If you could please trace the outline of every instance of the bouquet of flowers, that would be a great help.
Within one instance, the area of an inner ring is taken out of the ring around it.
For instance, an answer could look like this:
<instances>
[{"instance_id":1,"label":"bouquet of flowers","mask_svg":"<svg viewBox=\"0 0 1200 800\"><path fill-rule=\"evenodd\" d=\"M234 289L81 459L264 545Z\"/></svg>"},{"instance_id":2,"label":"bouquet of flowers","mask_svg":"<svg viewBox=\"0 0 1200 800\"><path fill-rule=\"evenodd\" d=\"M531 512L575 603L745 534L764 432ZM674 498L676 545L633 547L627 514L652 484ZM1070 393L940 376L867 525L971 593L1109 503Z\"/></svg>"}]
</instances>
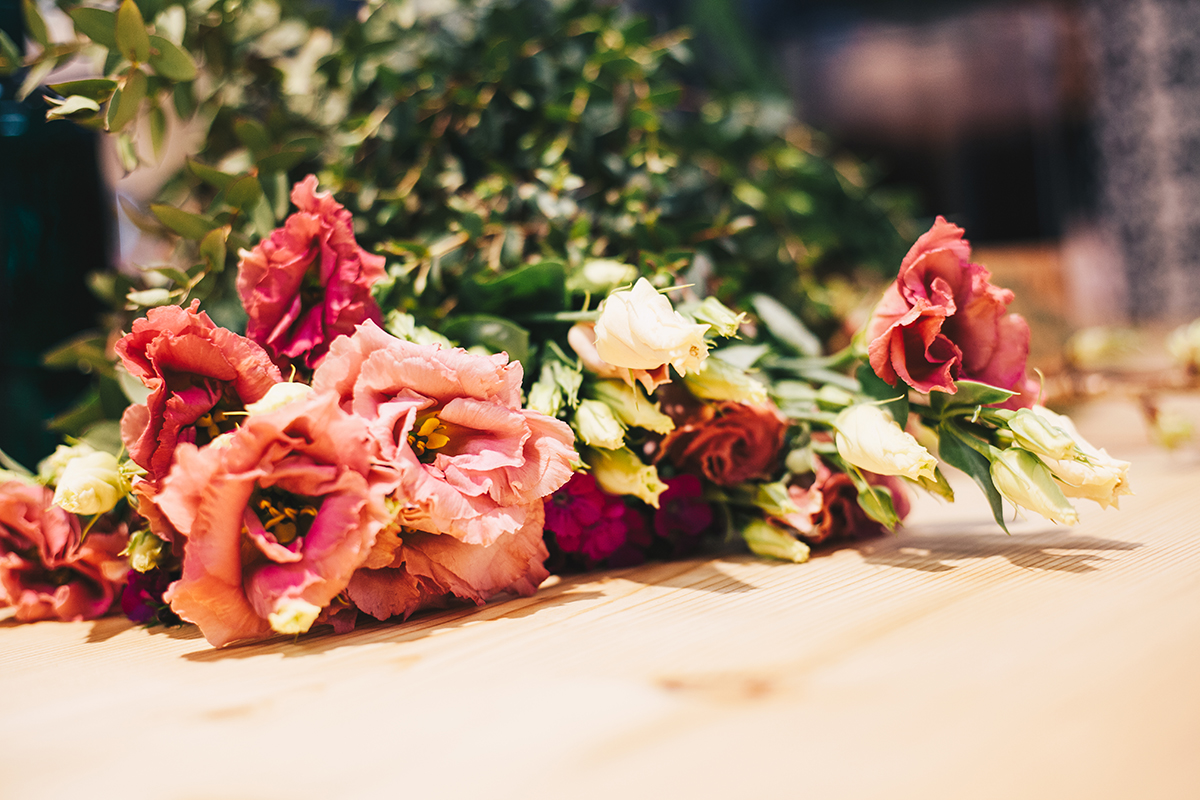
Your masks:
<instances>
[{"instance_id":1,"label":"bouquet of flowers","mask_svg":"<svg viewBox=\"0 0 1200 800\"><path fill-rule=\"evenodd\" d=\"M93 618L115 606L137 622L194 622L213 645L305 632L322 623L347 631L363 615L383 620L461 599L481 604L500 593L532 594L551 571L591 569L687 555L713 543L739 542L758 555L803 563L813 545L878 534L903 520L912 488L954 497L940 464L966 471L985 494L1002 528L1005 500L1063 524L1078 520L1070 497L1116 506L1130 467L1080 438L1068 419L1037 405L1039 386L1026 372L1030 331L985 268L972 262L964 231L940 218L912 246L861 332L831 354L811 330L812 310L796 301L819 260L815 255L776 292L774 275L759 281L736 237L772 217L725 218L691 230L690 249L662 239L655 223L672 204L639 181L602 191L572 171L586 149L575 137L590 100L575 87L567 133L542 142L537 186L503 163L475 169L475 183L437 171L445 206L408 203L429 173L413 163L379 207L380 189L349 179L341 142L323 150L326 174L366 213L355 216L310 174L278 193L280 179L311 156L307 145L285 149L238 121L242 145L216 167L193 161L188 173L210 188L208 214L154 204L154 224L178 235L177 265L153 267L147 284L127 287L123 299L136 316L114 340L108 374L130 400L117 427L97 425L29 472L10 462L0 487L0 602L16 606L19 620ZM158 95L209 95L220 128L223 90L204 85L186 34L198 36L205 63L220 66L217 3L192 20L180 5L160 8L149 33L141 5L126 0L117 12L77 8L72 17L92 43L44 44L33 68L77 45L106 49L108 78L61 86L51 113L120 130ZM625 154L660 177L687 178L634 93L630 114L648 126ZM590 10L576 21L593 49L578 52L591 81L601 83L610 55L629 44ZM359 148L397 142L405 89L391 87L391 99L355 122ZM346 34L377 42L405 5L369 3ZM448 226L432 243L391 238L392 225L422 227L432 218ZM505 92L518 109L524 101L498 72L486 102L475 96L468 118ZM762 189L732 180L752 212ZM754 158L797 152L777 143ZM242 30L239 46L268 47ZM338 67L336 49L317 72ZM782 239L769 258L788 258Z\"/></svg>"}]
</instances>

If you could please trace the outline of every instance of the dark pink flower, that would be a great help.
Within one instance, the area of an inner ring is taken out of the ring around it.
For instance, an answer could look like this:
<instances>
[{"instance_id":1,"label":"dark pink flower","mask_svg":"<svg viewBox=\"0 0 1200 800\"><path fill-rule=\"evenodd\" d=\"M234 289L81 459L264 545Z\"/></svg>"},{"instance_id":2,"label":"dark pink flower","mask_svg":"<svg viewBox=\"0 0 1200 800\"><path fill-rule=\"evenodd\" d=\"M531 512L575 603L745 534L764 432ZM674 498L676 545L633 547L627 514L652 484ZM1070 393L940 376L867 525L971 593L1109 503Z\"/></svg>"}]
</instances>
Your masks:
<instances>
[{"instance_id":1,"label":"dark pink flower","mask_svg":"<svg viewBox=\"0 0 1200 800\"><path fill-rule=\"evenodd\" d=\"M588 566L592 566L608 558L627 542L627 505L622 498L602 492L592 474L579 472L575 474L567 484L545 500L545 529L554 535L555 546L565 554L580 554Z\"/></svg>"},{"instance_id":2,"label":"dark pink flower","mask_svg":"<svg viewBox=\"0 0 1200 800\"><path fill-rule=\"evenodd\" d=\"M884 532L884 526L869 518L858 502L858 492L850 478L844 473L832 471L823 461L817 459L814 471L789 487L790 498L800 511L788 515L781 520L797 530L802 538L811 544L818 544L877 536ZM910 511L908 496L902 480L893 477L864 473L869 483L887 488L891 491L894 509L902 521Z\"/></svg>"},{"instance_id":3,"label":"dark pink flower","mask_svg":"<svg viewBox=\"0 0 1200 800\"><path fill-rule=\"evenodd\" d=\"M167 475L178 442L202 444L234 426L233 420L224 418L224 411L241 411L245 405L261 398L271 386L283 379L261 346L214 324L194 301L188 310L174 305L151 309L146 318L133 322L132 331L116 343L115 350L127 370L151 390L146 402L128 407L121 421L122 438L132 460L147 471L152 483Z\"/></svg>"},{"instance_id":4,"label":"dark pink flower","mask_svg":"<svg viewBox=\"0 0 1200 800\"><path fill-rule=\"evenodd\" d=\"M52 505L53 492L47 488L10 481L0 485L0 606L16 606L16 620L27 621L45 619L76 620L97 618L110 609L124 582L128 567L120 554L128 539L124 524L112 525L104 518L81 544L79 520L76 516Z\"/></svg>"},{"instance_id":5,"label":"dark pink flower","mask_svg":"<svg viewBox=\"0 0 1200 800\"><path fill-rule=\"evenodd\" d=\"M900 380L922 393L935 390L953 393L955 380L973 380L1020 393L1008 405L1031 406L1036 398L1036 387L1025 375L1031 333L1022 316L1006 313L1014 293L990 284L990 271L970 261L970 249L961 229L939 216L931 229L917 240L903 260L896 280L886 291L866 328L870 364L878 376L894 386Z\"/></svg>"},{"instance_id":6,"label":"dark pink flower","mask_svg":"<svg viewBox=\"0 0 1200 800\"><path fill-rule=\"evenodd\" d=\"M458 349L401 341L368 321L351 336L338 339L312 378L315 391L335 391L345 408L367 420L380 447L382 460L398 472L399 523L408 529L449 535L469 544L489 545L503 536L528 528L530 519L542 517L542 499L569 480L576 457L572 430L562 422L521 406L522 367L503 355L481 356Z\"/></svg>"},{"instance_id":7,"label":"dark pink flower","mask_svg":"<svg viewBox=\"0 0 1200 800\"><path fill-rule=\"evenodd\" d=\"M346 588L354 571L367 561L379 533L392 519L383 499L396 487L392 474L374 468L377 449L364 421L339 409L336 396L326 394L295 401L276 410L249 416L234 432L203 448L180 443L174 466L157 493L140 501L153 504L184 545L182 577L168 588L164 598L181 618L196 623L209 641L217 647L238 640L261 638L276 632L294 633L306 630L325 607Z\"/></svg>"},{"instance_id":8,"label":"dark pink flower","mask_svg":"<svg viewBox=\"0 0 1200 800\"><path fill-rule=\"evenodd\" d=\"M291 215L280 228L250 251L242 251L237 282L238 291L249 318L246 335L266 348L274 358L298 359L310 369L321 360L334 338L352 333L356 325L367 320L381 322L380 310L370 293L371 286L385 276L385 258L364 251L355 240L351 214L332 198L331 192L317 193L317 177L310 175L292 188L291 201L299 210Z\"/></svg>"},{"instance_id":9,"label":"dark pink flower","mask_svg":"<svg viewBox=\"0 0 1200 800\"><path fill-rule=\"evenodd\" d=\"M684 474L665 480L668 487L659 497L659 506L654 513L654 528L656 535L670 543L672 557L682 557L696 550L702 537L713 524L714 514L712 506L703 499L703 484L696 475Z\"/></svg>"}]
</instances>

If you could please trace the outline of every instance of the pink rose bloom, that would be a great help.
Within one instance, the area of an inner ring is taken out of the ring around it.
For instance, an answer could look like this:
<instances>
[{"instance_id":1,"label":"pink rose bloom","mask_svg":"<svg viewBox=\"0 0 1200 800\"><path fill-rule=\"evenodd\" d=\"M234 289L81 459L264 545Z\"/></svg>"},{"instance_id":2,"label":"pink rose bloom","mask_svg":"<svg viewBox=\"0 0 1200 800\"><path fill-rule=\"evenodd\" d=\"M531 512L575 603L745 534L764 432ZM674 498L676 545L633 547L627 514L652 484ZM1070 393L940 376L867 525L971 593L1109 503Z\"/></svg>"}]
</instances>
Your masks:
<instances>
[{"instance_id":1,"label":"pink rose bloom","mask_svg":"<svg viewBox=\"0 0 1200 800\"><path fill-rule=\"evenodd\" d=\"M572 465L577 459L572 431L565 423L521 406L522 366L504 356L474 355L457 348L415 344L395 338L368 321L351 336L337 339L312 378L315 392L335 391L344 408L366 419L381 448L381 459L399 473L399 523L408 529L448 535L472 545L489 545L501 538L527 529L535 519L540 531L542 499L563 485L572 475Z\"/></svg>"},{"instance_id":2,"label":"pink rose bloom","mask_svg":"<svg viewBox=\"0 0 1200 800\"><path fill-rule=\"evenodd\" d=\"M20 621L51 619L70 621L96 618L106 613L120 594L129 567L120 554L127 541L125 525L92 531L81 545L78 517L52 504L53 492L47 488L10 481L0 485L0 606L16 606L16 619Z\"/></svg>"},{"instance_id":3,"label":"pink rose bloom","mask_svg":"<svg viewBox=\"0 0 1200 800\"><path fill-rule=\"evenodd\" d=\"M236 417L226 419L223 412L243 410L245 405L261 398L271 386L283 380L279 371L259 345L214 324L194 300L190 308L167 306L150 309L146 318L134 321L131 332L116 343L115 350L127 370L151 390L146 402L127 407L121 422L121 435L133 461L148 471L148 480L155 482L167 474L178 442L205 444L220 433L234 428Z\"/></svg>"},{"instance_id":4,"label":"pink rose bloom","mask_svg":"<svg viewBox=\"0 0 1200 800\"><path fill-rule=\"evenodd\" d=\"M183 574L163 595L175 613L198 626L213 646L269 636L274 631L296 633L309 629L319 611L345 590L355 569L365 563L380 531L391 519L383 499L396 486L390 473L373 468L378 453L364 421L339 409L335 396L325 394L293 402L273 411L249 416L237 430L208 448L180 443L173 468L153 498L145 498L184 541Z\"/></svg>"},{"instance_id":5,"label":"pink rose bloom","mask_svg":"<svg viewBox=\"0 0 1200 800\"><path fill-rule=\"evenodd\" d=\"M815 471L804 477L803 482L789 486L790 498L800 511L782 518L783 522L796 529L804 540L813 545L876 536L884 533L884 526L868 517L858 502L858 492L850 478L843 473L832 471L821 459L816 459ZM908 515L910 507L907 493L902 480L888 476L882 476L864 472L869 483L887 488L892 492L893 505L898 517L902 520Z\"/></svg>"},{"instance_id":6,"label":"pink rose bloom","mask_svg":"<svg viewBox=\"0 0 1200 800\"><path fill-rule=\"evenodd\" d=\"M1021 393L1006 404L1014 407L1031 406L1036 398L1036 384L1025 377L1031 331L1022 316L1006 313L1014 293L990 284L990 272L981 265L970 263L970 249L961 229L939 216L931 229L917 240L902 262L898 277L885 293L868 324L866 334L870 364L877 375L894 386L900 380L920 392L941 391L953 393L955 380L971 380Z\"/></svg>"},{"instance_id":7,"label":"pink rose bloom","mask_svg":"<svg viewBox=\"0 0 1200 800\"><path fill-rule=\"evenodd\" d=\"M242 251L237 284L239 295L248 315L247 336L265 347L274 358L300 359L307 368L315 367L336 337L351 334L356 325L367 320L381 322L380 310L370 293L371 286L385 276L385 259L359 248L353 232L351 213L333 199L331 192L317 193L317 178L311 175L293 187L291 201L299 210L288 217L284 225L250 251Z\"/></svg>"}]
</instances>

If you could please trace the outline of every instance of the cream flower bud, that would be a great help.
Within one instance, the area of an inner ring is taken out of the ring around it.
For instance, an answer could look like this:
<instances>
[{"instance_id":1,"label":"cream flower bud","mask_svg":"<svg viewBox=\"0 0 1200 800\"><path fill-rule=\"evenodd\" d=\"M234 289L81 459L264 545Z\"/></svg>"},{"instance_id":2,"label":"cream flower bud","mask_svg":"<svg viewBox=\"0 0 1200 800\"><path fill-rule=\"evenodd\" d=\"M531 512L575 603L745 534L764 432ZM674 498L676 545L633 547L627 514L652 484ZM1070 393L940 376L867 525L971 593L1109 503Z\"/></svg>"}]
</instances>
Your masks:
<instances>
[{"instance_id":1,"label":"cream flower bud","mask_svg":"<svg viewBox=\"0 0 1200 800\"><path fill-rule=\"evenodd\" d=\"M585 399L580 402L572 421L573 426L582 441L589 446L615 450L624 446L624 427L608 405L598 400Z\"/></svg>"},{"instance_id":2,"label":"cream flower bud","mask_svg":"<svg viewBox=\"0 0 1200 800\"><path fill-rule=\"evenodd\" d=\"M1104 449L1097 448L1081 437L1069 417L1057 414L1043 407L1033 407L1035 413L1066 433L1072 438L1076 449L1070 457L1058 459L1043 456L1043 461L1057 480L1064 495L1091 500L1106 508L1110 506L1116 507L1120 496L1133 494L1128 484L1127 475L1130 466L1129 462L1112 458Z\"/></svg>"},{"instance_id":3,"label":"cream flower bud","mask_svg":"<svg viewBox=\"0 0 1200 800\"><path fill-rule=\"evenodd\" d=\"M701 366L699 370L684 377L684 382L694 396L704 399L722 401L730 401L755 405L765 403L768 399L768 392L764 385L750 376L745 370L716 358L709 358Z\"/></svg>"},{"instance_id":4,"label":"cream flower bud","mask_svg":"<svg viewBox=\"0 0 1200 800\"><path fill-rule=\"evenodd\" d=\"M915 480L926 478L935 479L937 460L909 434L898 425L890 414L876 405L860 404L848 407L838 414L834 422L836 446L839 454L848 462L862 469L881 475L899 475Z\"/></svg>"},{"instance_id":5,"label":"cream flower bud","mask_svg":"<svg viewBox=\"0 0 1200 800\"><path fill-rule=\"evenodd\" d=\"M697 370L709 353L704 337L709 325L690 323L672 308L670 301L656 290L645 278L640 278L631 289L611 293L603 302L595 329L597 354L606 362L620 368L651 370L669 364L682 375Z\"/></svg>"},{"instance_id":6,"label":"cream flower bud","mask_svg":"<svg viewBox=\"0 0 1200 800\"><path fill-rule=\"evenodd\" d=\"M70 459L63 470L58 482L54 496L54 504L69 512L82 515L93 515L109 511L129 492L130 486L120 469L117 458L110 453L95 451Z\"/></svg>"},{"instance_id":7,"label":"cream flower bud","mask_svg":"<svg viewBox=\"0 0 1200 800\"><path fill-rule=\"evenodd\" d=\"M810 550L808 546L780 528L762 520L753 520L742 528L743 537L752 552L760 556L801 563L809 560Z\"/></svg>"},{"instance_id":8,"label":"cream flower bud","mask_svg":"<svg viewBox=\"0 0 1200 800\"><path fill-rule=\"evenodd\" d=\"M1043 457L1055 459L1064 459L1072 457L1076 452L1076 444L1072 436L1045 416L1041 415L1030 409L1023 408L1017 411L1007 424L1014 437L1016 444L1023 448Z\"/></svg>"},{"instance_id":9,"label":"cream flower bud","mask_svg":"<svg viewBox=\"0 0 1200 800\"><path fill-rule=\"evenodd\" d=\"M595 294L605 294L618 286L631 283L638 278L638 270L635 266L609 259L594 259L584 263L582 267L567 278L566 287L569 292L589 292Z\"/></svg>"},{"instance_id":10,"label":"cream flower bud","mask_svg":"<svg viewBox=\"0 0 1200 800\"><path fill-rule=\"evenodd\" d=\"M653 402L634 386L615 380L602 380L594 383L590 390L593 398L607 404L620 421L628 427L637 427L663 434L671 433L675 426L673 420L661 411L659 405Z\"/></svg>"},{"instance_id":11,"label":"cream flower bud","mask_svg":"<svg viewBox=\"0 0 1200 800\"><path fill-rule=\"evenodd\" d=\"M312 387L306 384L297 382L280 382L270 387L264 396L257 401L246 405L247 415L257 415L274 411L296 401L305 399L313 392Z\"/></svg>"},{"instance_id":12,"label":"cream flower bud","mask_svg":"<svg viewBox=\"0 0 1200 800\"><path fill-rule=\"evenodd\" d=\"M143 530L132 534L126 547L121 554L127 556L131 568L140 573L146 572L156 567L166 551L166 543L161 539L148 531Z\"/></svg>"},{"instance_id":13,"label":"cream flower bud","mask_svg":"<svg viewBox=\"0 0 1200 800\"><path fill-rule=\"evenodd\" d=\"M56 485L61 478L62 473L68 463L76 458L96 452L94 448L84 442L72 446L64 445L58 445L53 453L41 461L38 466L38 479L49 485Z\"/></svg>"},{"instance_id":14,"label":"cream flower bud","mask_svg":"<svg viewBox=\"0 0 1200 800\"><path fill-rule=\"evenodd\" d=\"M992 461L990 473L997 490L1005 497L1018 506L1031 510L1055 522L1071 525L1078 523L1078 514L1066 498L1047 467L1033 453L1016 447L1001 450Z\"/></svg>"},{"instance_id":15,"label":"cream flower bud","mask_svg":"<svg viewBox=\"0 0 1200 800\"><path fill-rule=\"evenodd\" d=\"M740 326L746 317L746 313L735 313L716 298L711 296L706 298L691 312L694 319L699 322L708 324L717 335L724 337L731 337L737 334Z\"/></svg>"},{"instance_id":16,"label":"cream flower bud","mask_svg":"<svg viewBox=\"0 0 1200 800\"><path fill-rule=\"evenodd\" d=\"M658 508L659 496L669 487L659 479L656 467L644 463L629 449L624 447L616 450L587 450L584 455L584 460L590 467L592 473L601 489L610 494L634 496L654 507Z\"/></svg>"},{"instance_id":17,"label":"cream flower bud","mask_svg":"<svg viewBox=\"0 0 1200 800\"><path fill-rule=\"evenodd\" d=\"M271 628L278 633L292 635L305 633L309 630L321 612L321 608L300 598L284 598L279 601L274 612L268 614L268 622Z\"/></svg>"}]
</instances>

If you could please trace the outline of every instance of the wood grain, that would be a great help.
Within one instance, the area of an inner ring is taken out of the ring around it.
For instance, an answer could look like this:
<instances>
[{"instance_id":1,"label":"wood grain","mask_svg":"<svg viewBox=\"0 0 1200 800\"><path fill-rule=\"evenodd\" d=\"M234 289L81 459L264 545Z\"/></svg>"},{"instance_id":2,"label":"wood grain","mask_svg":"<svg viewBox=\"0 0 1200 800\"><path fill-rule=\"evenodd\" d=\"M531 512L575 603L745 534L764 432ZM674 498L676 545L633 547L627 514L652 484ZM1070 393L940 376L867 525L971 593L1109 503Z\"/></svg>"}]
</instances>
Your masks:
<instances>
[{"instance_id":1,"label":"wood grain","mask_svg":"<svg viewBox=\"0 0 1200 800\"><path fill-rule=\"evenodd\" d=\"M1134 497L1123 498L1121 512L1086 511L1076 529L1029 521L1000 533L969 486L953 507L921 500L908 527L898 535L820 554L804 566L739 557L660 564L557 582L533 597L429 615L409 622L214 651L193 631L147 631L114 619L90 623L0 624L0 688L3 692L0 798L295 798L806 797L819 798L1200 798L1200 502L1195 458L1135 452Z\"/></svg>"}]
</instances>

